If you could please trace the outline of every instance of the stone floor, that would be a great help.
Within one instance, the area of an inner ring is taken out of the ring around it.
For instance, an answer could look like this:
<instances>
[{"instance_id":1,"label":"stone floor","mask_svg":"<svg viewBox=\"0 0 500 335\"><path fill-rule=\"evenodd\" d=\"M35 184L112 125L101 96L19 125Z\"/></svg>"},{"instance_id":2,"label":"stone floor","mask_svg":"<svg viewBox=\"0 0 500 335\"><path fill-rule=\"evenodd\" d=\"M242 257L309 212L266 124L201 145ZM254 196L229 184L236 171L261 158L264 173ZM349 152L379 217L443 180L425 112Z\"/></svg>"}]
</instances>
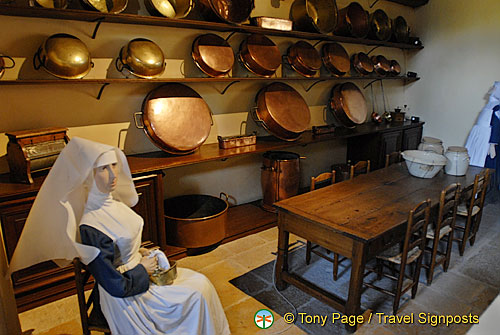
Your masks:
<instances>
[{"instance_id":1,"label":"stone floor","mask_svg":"<svg viewBox=\"0 0 500 335\"><path fill-rule=\"evenodd\" d=\"M322 326L316 324L298 323L290 325L284 322L282 315L295 310L274 289L272 282L272 272L277 242L277 229L274 228L225 244L204 255L187 257L179 261L178 266L194 269L206 275L217 289L233 334L327 334L346 334L345 329L337 324ZM500 200L494 198L485 208L479 233L475 246L467 248L464 257L459 257L455 245L450 268L446 274L438 270L431 286L426 286L422 281L415 299L403 298L398 316L415 314L414 324L381 324L374 315L370 323L361 327L355 334L465 334L470 325L433 326L417 324L419 312L428 315L469 315L470 313L480 315L499 293L500 287ZM45 335L64 334L81 334L76 297L72 296L19 314L23 330L34 329L33 334ZM330 319L333 309L297 289L289 288L281 293L291 301L299 313L307 313L311 315L327 315ZM376 312L390 313L392 300L380 297L376 291L368 290L363 293L362 305L366 308L371 308ZM304 270L310 272L311 280L331 286L331 266L322 266L320 257L315 257L309 267L327 269L322 271ZM253 320L256 312L263 308L272 310L276 321L271 328L264 330L257 328ZM292 266L298 266L303 260L303 241L299 240L295 254L300 256L292 257ZM345 288L349 274L349 269L340 269L341 276L335 285ZM292 236L291 243L298 237Z\"/></svg>"}]
</instances>

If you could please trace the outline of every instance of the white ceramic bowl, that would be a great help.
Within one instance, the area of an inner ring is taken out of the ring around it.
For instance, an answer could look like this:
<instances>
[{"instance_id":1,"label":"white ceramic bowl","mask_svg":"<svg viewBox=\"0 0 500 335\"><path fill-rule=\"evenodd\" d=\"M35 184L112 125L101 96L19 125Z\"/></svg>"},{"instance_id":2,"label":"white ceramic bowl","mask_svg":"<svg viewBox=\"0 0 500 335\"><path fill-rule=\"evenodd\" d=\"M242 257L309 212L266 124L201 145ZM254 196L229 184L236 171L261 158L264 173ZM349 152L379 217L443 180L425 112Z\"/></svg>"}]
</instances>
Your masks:
<instances>
[{"instance_id":1,"label":"white ceramic bowl","mask_svg":"<svg viewBox=\"0 0 500 335\"><path fill-rule=\"evenodd\" d=\"M413 150L407 150L402 152L402 156L405 160L410 174L416 177L423 178L432 178L446 165L447 161L446 157L442 155L427 151Z\"/></svg>"}]
</instances>

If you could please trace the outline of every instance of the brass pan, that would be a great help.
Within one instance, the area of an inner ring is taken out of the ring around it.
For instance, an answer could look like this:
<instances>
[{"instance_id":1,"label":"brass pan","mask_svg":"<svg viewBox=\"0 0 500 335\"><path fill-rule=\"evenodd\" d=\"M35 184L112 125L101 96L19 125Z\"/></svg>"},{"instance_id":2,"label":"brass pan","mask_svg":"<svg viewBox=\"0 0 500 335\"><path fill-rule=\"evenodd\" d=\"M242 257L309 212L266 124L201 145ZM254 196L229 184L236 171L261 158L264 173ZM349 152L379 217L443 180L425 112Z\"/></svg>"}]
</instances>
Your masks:
<instances>
[{"instance_id":1,"label":"brass pan","mask_svg":"<svg viewBox=\"0 0 500 335\"><path fill-rule=\"evenodd\" d=\"M377 9L370 15L369 20L369 24L370 28L369 35L370 38L383 41L387 41L391 38L392 32L391 21L385 12L381 9Z\"/></svg>"},{"instance_id":2,"label":"brass pan","mask_svg":"<svg viewBox=\"0 0 500 335\"><path fill-rule=\"evenodd\" d=\"M369 18L367 13L359 3L355 2L351 2L348 6L339 10L339 17L337 25L334 31L334 34L342 36L351 36L359 38L365 38L369 31Z\"/></svg>"},{"instance_id":3,"label":"brass pan","mask_svg":"<svg viewBox=\"0 0 500 335\"><path fill-rule=\"evenodd\" d=\"M256 97L257 106L252 115L255 121L263 126L269 132L278 138L288 141L293 141L298 139L302 133L309 127L310 121L310 111L308 105L299 93L294 89L288 85L280 82L273 82L259 91Z\"/></svg>"},{"instance_id":4,"label":"brass pan","mask_svg":"<svg viewBox=\"0 0 500 335\"><path fill-rule=\"evenodd\" d=\"M68 5L68 1L66 0L35 0L36 4L44 8L64 9L66 9ZM0 3L2 3L1 0Z\"/></svg>"},{"instance_id":5,"label":"brass pan","mask_svg":"<svg viewBox=\"0 0 500 335\"><path fill-rule=\"evenodd\" d=\"M123 12L126 8L128 4L128 0L82 0L83 4L87 7L93 10L96 10L100 12L105 13L117 14Z\"/></svg>"},{"instance_id":6,"label":"brass pan","mask_svg":"<svg viewBox=\"0 0 500 335\"><path fill-rule=\"evenodd\" d=\"M352 128L359 124L365 123L367 117L368 111L365 98L359 88L354 84L350 82L347 82L342 84L338 84L332 89L331 96L328 106L329 109L340 124L344 125L345 127Z\"/></svg>"},{"instance_id":7,"label":"brass pan","mask_svg":"<svg viewBox=\"0 0 500 335\"><path fill-rule=\"evenodd\" d=\"M142 113L136 113L136 126L143 129L148 138L158 147L164 151L174 154L188 154L193 152L206 141L209 135L211 127L213 123L210 109L206 103L199 94L186 85L175 83L163 85L153 90L146 96L142 105ZM142 115L142 127L137 123L137 115Z\"/></svg>"},{"instance_id":8,"label":"brass pan","mask_svg":"<svg viewBox=\"0 0 500 335\"><path fill-rule=\"evenodd\" d=\"M393 39L397 42L402 43L408 43L409 41L409 36L410 30L404 17L400 16L399 16L392 20L393 35Z\"/></svg>"},{"instance_id":9,"label":"brass pan","mask_svg":"<svg viewBox=\"0 0 500 335\"><path fill-rule=\"evenodd\" d=\"M313 77L321 67L321 59L320 55L316 49L312 45L305 41L299 41L288 48L287 58L290 65L295 71L303 76L308 77Z\"/></svg>"},{"instance_id":10,"label":"brass pan","mask_svg":"<svg viewBox=\"0 0 500 335\"><path fill-rule=\"evenodd\" d=\"M226 75L231 71L234 63L234 53L231 47L226 40L219 36L214 34L205 34L197 37L193 42L191 55L196 65L206 74L212 77L220 77Z\"/></svg>"},{"instance_id":11,"label":"brass pan","mask_svg":"<svg viewBox=\"0 0 500 335\"><path fill-rule=\"evenodd\" d=\"M265 77L272 77L281 64L281 55L278 48L271 39L261 34L252 34L245 39L240 45L239 58L243 65L251 72L257 75Z\"/></svg>"},{"instance_id":12,"label":"brass pan","mask_svg":"<svg viewBox=\"0 0 500 335\"><path fill-rule=\"evenodd\" d=\"M119 56L117 59L115 64L118 71L121 72L126 69L134 75L140 78L150 79L158 77L164 72L166 64L165 63L164 55L160 47L154 42L144 38L137 38L128 42L127 45L121 48Z\"/></svg>"},{"instance_id":13,"label":"brass pan","mask_svg":"<svg viewBox=\"0 0 500 335\"><path fill-rule=\"evenodd\" d=\"M294 23L294 29L300 30L302 31L317 32L325 34L332 32L337 24L338 16L338 12L336 2L335 0L295 0L291 7L290 17Z\"/></svg>"},{"instance_id":14,"label":"brass pan","mask_svg":"<svg viewBox=\"0 0 500 335\"><path fill-rule=\"evenodd\" d=\"M337 76L341 76L346 74L350 68L350 61L349 56L347 52L340 44L336 43L325 43L322 47L322 59L323 63L328 70L333 74Z\"/></svg>"},{"instance_id":15,"label":"brass pan","mask_svg":"<svg viewBox=\"0 0 500 335\"><path fill-rule=\"evenodd\" d=\"M162 16L170 18L174 18L178 19L187 17L191 11L194 7L194 0L144 0L145 7L151 15L156 16Z\"/></svg>"},{"instance_id":16,"label":"brass pan","mask_svg":"<svg viewBox=\"0 0 500 335\"><path fill-rule=\"evenodd\" d=\"M389 60L385 57L381 55L376 55L378 56L372 56L371 59L374 65L374 69L377 74L384 76L388 74L390 74L389 73L391 69L391 64Z\"/></svg>"},{"instance_id":17,"label":"brass pan","mask_svg":"<svg viewBox=\"0 0 500 335\"><path fill-rule=\"evenodd\" d=\"M354 68L359 74L364 75L368 75L374 72L374 65L372 61L368 55L362 52L360 52L353 55L351 61Z\"/></svg>"},{"instance_id":18,"label":"brass pan","mask_svg":"<svg viewBox=\"0 0 500 335\"><path fill-rule=\"evenodd\" d=\"M248 20L253 9L255 7L254 0L199 0L198 3L202 14L205 19L212 21L223 21L234 24L240 24Z\"/></svg>"}]
</instances>

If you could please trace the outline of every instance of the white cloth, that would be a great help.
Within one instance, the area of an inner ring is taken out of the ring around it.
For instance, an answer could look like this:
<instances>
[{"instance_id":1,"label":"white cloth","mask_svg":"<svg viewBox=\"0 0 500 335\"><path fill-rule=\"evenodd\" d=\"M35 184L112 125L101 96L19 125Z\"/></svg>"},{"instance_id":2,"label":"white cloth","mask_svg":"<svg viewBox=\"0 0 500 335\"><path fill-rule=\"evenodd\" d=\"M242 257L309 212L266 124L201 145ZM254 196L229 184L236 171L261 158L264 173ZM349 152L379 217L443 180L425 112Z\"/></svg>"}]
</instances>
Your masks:
<instances>
[{"instance_id":1,"label":"white cloth","mask_svg":"<svg viewBox=\"0 0 500 335\"><path fill-rule=\"evenodd\" d=\"M158 267L163 270L167 270L171 267L170 266L169 262L165 254L160 250L155 250L151 251L148 257L157 257Z\"/></svg>"},{"instance_id":2,"label":"white cloth","mask_svg":"<svg viewBox=\"0 0 500 335\"><path fill-rule=\"evenodd\" d=\"M210 335L223 335L230 334L228 323L215 288L205 276L201 274L188 269L178 268L178 275L173 284L168 286L158 286L152 283L145 293L123 298L112 297L101 285L99 290L101 309L108 322L112 334L127 335L143 334ZM94 184L89 194L88 200L81 223L92 227L102 232L112 239L119 252L114 264L122 273L133 268L139 263L142 256L139 251L143 225L143 219L124 204L114 200L110 196L100 192ZM160 258L160 267L168 267L168 261L165 256L159 249L151 253Z\"/></svg>"},{"instance_id":3,"label":"white cloth","mask_svg":"<svg viewBox=\"0 0 500 335\"><path fill-rule=\"evenodd\" d=\"M130 206L136 205L138 198L124 152L115 147L75 137L62 150L40 189L28 216L18 243L10 263L9 273L13 272L44 261L53 260L60 266L68 265L74 257L80 257L83 263L87 264L95 258L100 251L93 247L82 245L79 241L78 223L82 215L89 186L88 177L91 173L96 161L103 153L114 150L118 159L119 171L117 187L113 193L114 198Z\"/></svg>"},{"instance_id":4,"label":"white cloth","mask_svg":"<svg viewBox=\"0 0 500 335\"><path fill-rule=\"evenodd\" d=\"M491 132L490 121L491 123L492 111L493 107L500 103L500 82L496 81L491 91L488 102L481 112L468 137L465 147L467 148L470 158L470 165L484 167L485 161L490 149L489 144Z\"/></svg>"}]
</instances>

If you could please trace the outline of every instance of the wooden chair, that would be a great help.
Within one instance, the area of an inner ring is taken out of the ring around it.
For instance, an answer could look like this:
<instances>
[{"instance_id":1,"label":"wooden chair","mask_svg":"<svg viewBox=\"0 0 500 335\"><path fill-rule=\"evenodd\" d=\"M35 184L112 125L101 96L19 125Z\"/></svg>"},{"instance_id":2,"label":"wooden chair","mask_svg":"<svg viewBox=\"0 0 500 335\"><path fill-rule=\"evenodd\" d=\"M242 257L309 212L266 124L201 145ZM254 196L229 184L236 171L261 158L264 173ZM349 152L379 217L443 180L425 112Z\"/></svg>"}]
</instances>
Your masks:
<instances>
[{"instance_id":1,"label":"wooden chair","mask_svg":"<svg viewBox=\"0 0 500 335\"><path fill-rule=\"evenodd\" d=\"M416 296L419 280L420 271L425 248L427 227L429 221L431 201L428 199L420 203L409 212L406 233L404 238L402 252L399 243L376 256L377 264L376 269L368 269L365 275L373 272L377 274L377 278L380 279L384 276L397 282L396 292L393 292L369 283L364 283L364 285L394 297L393 310L395 315L399 307L399 302L402 295L411 288L411 295L412 299ZM400 266L399 273L397 277L384 272L384 266L389 266L385 263L389 263L392 270L396 265ZM406 273L406 266L415 263L415 268L411 277ZM403 287L404 278L411 280L411 283Z\"/></svg>"},{"instance_id":2,"label":"wooden chair","mask_svg":"<svg viewBox=\"0 0 500 335\"><path fill-rule=\"evenodd\" d=\"M385 167L388 167L393 164L401 162L401 153L400 151L396 151L389 154L386 154Z\"/></svg>"},{"instance_id":3,"label":"wooden chair","mask_svg":"<svg viewBox=\"0 0 500 335\"><path fill-rule=\"evenodd\" d=\"M353 165L351 165L350 172L350 179L351 179L358 175L371 172L370 171L370 160L365 160L367 161L360 161Z\"/></svg>"},{"instance_id":4,"label":"wooden chair","mask_svg":"<svg viewBox=\"0 0 500 335\"><path fill-rule=\"evenodd\" d=\"M473 246L479 226L480 225L486 192L486 190L490 180L489 170L485 169L475 176L474 184L462 190L462 195L463 203L457 206L457 216L467 218L461 222L458 221L454 228L458 231L462 232L461 236L456 236L452 239L459 242L459 252L460 256L463 256L467 241Z\"/></svg>"},{"instance_id":5,"label":"wooden chair","mask_svg":"<svg viewBox=\"0 0 500 335\"><path fill-rule=\"evenodd\" d=\"M85 297L85 286L89 280L90 276L90 273L84 264L80 260L79 258L75 258L73 261L75 276L76 286L81 322L84 335L90 335L92 331L98 331L107 334L111 334L107 323L99 307L96 308L95 303L96 294L97 287L95 287L87 300ZM89 315L89 311L92 306L92 308Z\"/></svg>"},{"instance_id":6,"label":"wooden chair","mask_svg":"<svg viewBox=\"0 0 500 335\"><path fill-rule=\"evenodd\" d=\"M432 282L434 270L437 265L442 265L445 273L448 268L451 256L451 252L457 207L460 195L460 183L454 183L445 188L441 193L440 198L438 214L434 225L429 225L427 232L427 241L432 243L431 247L426 247L425 251L430 254L430 260L428 264L422 264L423 267L427 269L427 285L430 285ZM438 251L439 242L446 238L446 247L445 252Z\"/></svg>"}]
</instances>

